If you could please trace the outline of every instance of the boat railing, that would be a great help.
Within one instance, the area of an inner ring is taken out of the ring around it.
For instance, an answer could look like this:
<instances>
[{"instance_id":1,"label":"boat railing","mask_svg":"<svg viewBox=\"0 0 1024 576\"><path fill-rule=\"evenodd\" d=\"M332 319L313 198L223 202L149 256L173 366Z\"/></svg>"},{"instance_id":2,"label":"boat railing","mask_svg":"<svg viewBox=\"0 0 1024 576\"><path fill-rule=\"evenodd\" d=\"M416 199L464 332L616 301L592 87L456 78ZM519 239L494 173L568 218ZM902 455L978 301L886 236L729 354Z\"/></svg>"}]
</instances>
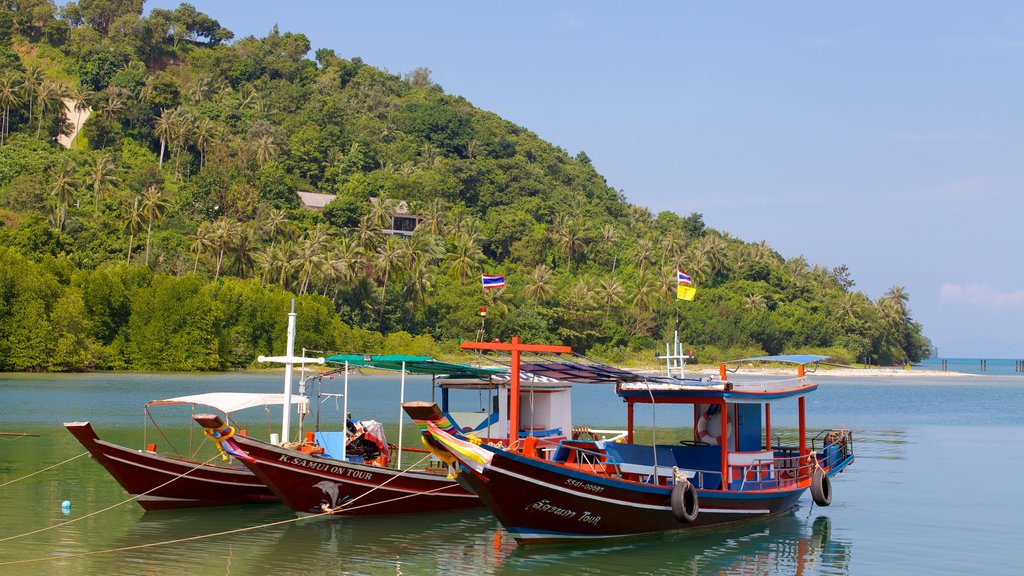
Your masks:
<instances>
[{"instance_id":1,"label":"boat railing","mask_svg":"<svg viewBox=\"0 0 1024 576\"><path fill-rule=\"evenodd\" d=\"M776 455L772 457L755 459L749 462L729 465L729 476L731 480L731 490L740 491L763 491L783 489L796 486L809 481L814 469L813 460L808 456L801 457L798 449L776 449Z\"/></svg>"},{"instance_id":2,"label":"boat railing","mask_svg":"<svg viewBox=\"0 0 1024 576\"><path fill-rule=\"evenodd\" d=\"M826 429L821 431L812 438L812 451L819 456L821 466L828 468L833 468L851 459L854 453L854 444L852 431L844 429Z\"/></svg>"}]
</instances>

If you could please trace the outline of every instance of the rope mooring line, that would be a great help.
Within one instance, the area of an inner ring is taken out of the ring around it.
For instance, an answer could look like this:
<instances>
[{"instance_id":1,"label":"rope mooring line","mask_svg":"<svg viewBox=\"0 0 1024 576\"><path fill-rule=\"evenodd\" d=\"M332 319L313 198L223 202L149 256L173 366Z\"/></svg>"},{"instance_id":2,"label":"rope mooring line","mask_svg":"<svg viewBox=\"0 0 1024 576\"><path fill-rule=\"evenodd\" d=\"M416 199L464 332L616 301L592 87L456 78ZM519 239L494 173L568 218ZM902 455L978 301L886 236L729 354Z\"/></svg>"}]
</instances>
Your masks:
<instances>
[{"instance_id":1,"label":"rope mooring line","mask_svg":"<svg viewBox=\"0 0 1024 576\"><path fill-rule=\"evenodd\" d=\"M12 561L0 562L0 567L57 560L61 560L148 548L218 537L302 521L326 515L326 513L318 513L259 525L212 533L159 542L109 549L56 556L50 556Z\"/></svg>"},{"instance_id":2,"label":"rope mooring line","mask_svg":"<svg viewBox=\"0 0 1024 576\"><path fill-rule=\"evenodd\" d=\"M422 458L408 467L404 470L400 470L399 473L389 478L380 484L347 502L339 505L333 508L327 507L323 508L325 514L333 514L338 510L343 508L350 504L357 502L360 499L381 488L399 477L412 470L412 468L418 465L430 457L432 453L429 453Z\"/></svg>"},{"instance_id":3,"label":"rope mooring line","mask_svg":"<svg viewBox=\"0 0 1024 576\"><path fill-rule=\"evenodd\" d=\"M27 475L7 482L3 484L0 484L0 489L8 485L28 478L62 465L89 454L89 452L84 452L62 462L50 466Z\"/></svg>"},{"instance_id":4,"label":"rope mooring line","mask_svg":"<svg viewBox=\"0 0 1024 576\"><path fill-rule=\"evenodd\" d=\"M97 511L51 526L38 529L25 533L7 537L0 538L0 542L4 542L39 533L71 524L99 514L133 501L159 489L187 475L212 461L220 455L216 454L208 460L202 463L196 464L194 467L147 491L133 496L127 499Z\"/></svg>"},{"instance_id":5,"label":"rope mooring line","mask_svg":"<svg viewBox=\"0 0 1024 576\"><path fill-rule=\"evenodd\" d=\"M331 515L336 509L332 511L312 514L289 519L252 526L159 542L65 555L40 557L13 561L0 562L0 567L68 559L143 549L225 536L264 528L268 528ZM363 505L351 508L346 508L346 511L384 504L404 499L438 492L451 488L455 484L450 484L423 492L404 495L387 500ZM407 468L378 486L354 499L350 503L356 501L412 469ZM426 456L413 466L430 457ZM168 482L175 480L188 473L187 472ZM99 514L103 510L92 513ZM139 496L125 501L131 501ZM84 516L74 521L86 518Z\"/></svg>"}]
</instances>

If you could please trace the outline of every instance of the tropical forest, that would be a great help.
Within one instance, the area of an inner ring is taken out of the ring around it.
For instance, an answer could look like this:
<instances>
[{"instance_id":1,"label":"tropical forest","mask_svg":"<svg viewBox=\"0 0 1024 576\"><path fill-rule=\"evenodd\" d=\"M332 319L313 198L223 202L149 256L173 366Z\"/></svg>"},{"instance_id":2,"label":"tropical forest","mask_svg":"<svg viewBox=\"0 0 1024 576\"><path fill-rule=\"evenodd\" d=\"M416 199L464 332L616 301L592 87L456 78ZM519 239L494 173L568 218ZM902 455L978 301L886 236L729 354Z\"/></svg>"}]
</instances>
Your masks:
<instances>
[{"instance_id":1,"label":"tropical forest","mask_svg":"<svg viewBox=\"0 0 1024 576\"><path fill-rule=\"evenodd\" d=\"M699 363L778 353L826 353L841 362L889 365L918 361L928 354L929 343L910 313L908 293L897 283L875 300L858 290L847 266L827 268L798 256L785 258L764 241L747 241L707 226L698 210L685 215L635 205L607 182L583 151L575 155L433 83L428 67L395 74L360 59L358 45L341 53L314 45L299 31L268 30L265 36L238 38L221 23L186 3L173 10L145 8L143 0L0 0L0 371L223 370L252 367L260 354L283 354L291 301L297 312L296 348L331 353L455 354L459 341L521 338L527 342L571 345L576 352L613 364L649 363L675 332ZM696 291L693 300L677 299L678 269L687 272ZM483 274L504 277L498 288L483 288Z\"/></svg>"}]
</instances>

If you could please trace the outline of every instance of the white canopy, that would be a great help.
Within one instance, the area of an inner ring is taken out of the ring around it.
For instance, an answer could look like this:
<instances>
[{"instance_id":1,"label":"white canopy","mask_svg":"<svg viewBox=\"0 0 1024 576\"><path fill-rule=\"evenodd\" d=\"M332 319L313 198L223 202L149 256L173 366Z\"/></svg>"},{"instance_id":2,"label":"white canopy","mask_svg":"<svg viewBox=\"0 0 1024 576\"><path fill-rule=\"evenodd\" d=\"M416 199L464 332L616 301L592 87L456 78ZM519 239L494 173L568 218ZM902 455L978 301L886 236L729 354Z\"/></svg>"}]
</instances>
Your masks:
<instances>
[{"instance_id":1,"label":"white canopy","mask_svg":"<svg viewBox=\"0 0 1024 576\"><path fill-rule=\"evenodd\" d=\"M153 406L189 404L197 404L212 407L224 413L229 413L248 408L266 406L279 406L284 404L283 394L228 392L218 392L214 393L205 393L148 402L147 407ZM304 396L291 396L291 405L308 405L309 399Z\"/></svg>"}]
</instances>

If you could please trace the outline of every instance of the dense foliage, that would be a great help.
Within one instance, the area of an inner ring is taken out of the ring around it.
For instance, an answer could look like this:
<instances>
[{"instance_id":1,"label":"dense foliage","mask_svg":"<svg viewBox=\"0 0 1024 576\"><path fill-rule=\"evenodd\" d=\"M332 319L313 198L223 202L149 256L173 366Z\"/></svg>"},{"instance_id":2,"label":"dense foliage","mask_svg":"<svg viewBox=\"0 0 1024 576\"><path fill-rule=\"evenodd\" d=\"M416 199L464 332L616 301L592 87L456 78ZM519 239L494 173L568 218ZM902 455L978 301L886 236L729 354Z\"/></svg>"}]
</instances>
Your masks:
<instances>
[{"instance_id":1,"label":"dense foliage","mask_svg":"<svg viewBox=\"0 0 1024 576\"><path fill-rule=\"evenodd\" d=\"M0 365L7 370L72 370L102 368L207 370L246 366L260 353L281 352L287 300L298 295L300 347L336 351L448 350L460 339L520 336L529 341L566 343L612 362L652 353L678 326L681 338L706 361L741 354L823 350L847 361L890 363L919 360L928 350L919 325L910 318L907 293L898 285L875 302L856 290L845 266L829 270L797 258L785 260L764 243L746 243L705 226L701 214L650 213L607 185L583 152L574 158L524 129L444 92L423 68L400 77L324 48L314 52L304 35L273 30L265 37L234 40L232 33L188 4L143 15L143 0L79 0L57 8L48 0L0 0ZM383 234L401 201L422 219L411 237ZM676 267L691 272L699 292L693 303L675 300ZM297 190L334 194L338 197L319 212L300 208ZM503 290L481 290L480 273L503 273L509 283ZM489 313L484 324L477 311L485 304Z\"/></svg>"}]
</instances>

